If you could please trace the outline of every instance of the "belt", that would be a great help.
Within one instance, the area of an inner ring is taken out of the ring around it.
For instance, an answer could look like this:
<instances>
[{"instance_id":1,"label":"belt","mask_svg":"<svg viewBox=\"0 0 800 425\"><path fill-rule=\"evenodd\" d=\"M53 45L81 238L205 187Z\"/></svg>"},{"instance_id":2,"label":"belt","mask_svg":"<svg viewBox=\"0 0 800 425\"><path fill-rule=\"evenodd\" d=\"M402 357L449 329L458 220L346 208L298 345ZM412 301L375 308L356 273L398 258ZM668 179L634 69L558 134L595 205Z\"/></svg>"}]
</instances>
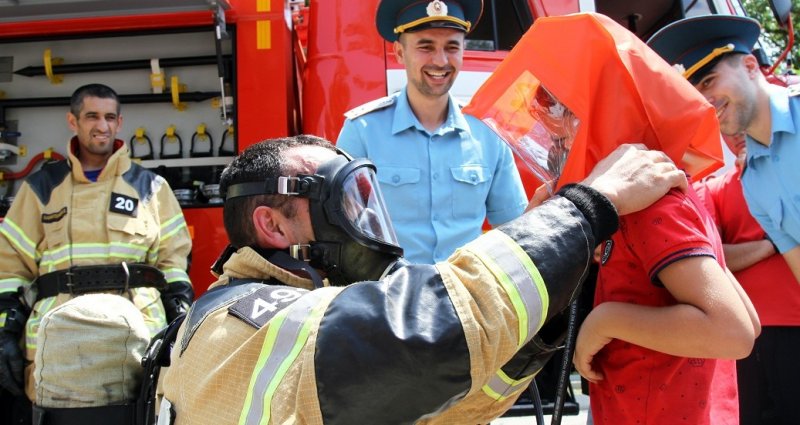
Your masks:
<instances>
[{"instance_id":1,"label":"belt","mask_svg":"<svg viewBox=\"0 0 800 425\"><path fill-rule=\"evenodd\" d=\"M33 425L104 425L108 424L123 425L132 425L135 423L136 407L136 403L125 403L127 404L111 405L94 407L72 408L47 408L33 405Z\"/></svg>"},{"instance_id":2,"label":"belt","mask_svg":"<svg viewBox=\"0 0 800 425\"><path fill-rule=\"evenodd\" d=\"M36 282L38 291L37 300L58 295L62 293L77 295L88 293L118 290L124 290L141 287L150 287L162 290L166 288L167 284L163 273L155 267L144 264L131 264L123 263L111 265L74 266L68 269L48 273L39 277Z\"/></svg>"}]
</instances>

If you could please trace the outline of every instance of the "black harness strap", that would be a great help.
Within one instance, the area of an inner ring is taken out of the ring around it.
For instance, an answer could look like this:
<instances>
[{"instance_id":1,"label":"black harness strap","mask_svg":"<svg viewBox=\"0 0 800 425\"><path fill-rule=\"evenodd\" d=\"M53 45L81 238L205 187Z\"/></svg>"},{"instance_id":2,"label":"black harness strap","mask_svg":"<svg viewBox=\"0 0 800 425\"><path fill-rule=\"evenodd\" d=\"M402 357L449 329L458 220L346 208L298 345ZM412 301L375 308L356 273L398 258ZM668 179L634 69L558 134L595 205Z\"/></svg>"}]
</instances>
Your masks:
<instances>
[{"instance_id":1,"label":"black harness strap","mask_svg":"<svg viewBox=\"0 0 800 425\"><path fill-rule=\"evenodd\" d=\"M103 425L107 424L128 425L135 425L134 421L136 406L135 402L126 404L94 407L76 408L47 408L33 405L33 425Z\"/></svg>"}]
</instances>

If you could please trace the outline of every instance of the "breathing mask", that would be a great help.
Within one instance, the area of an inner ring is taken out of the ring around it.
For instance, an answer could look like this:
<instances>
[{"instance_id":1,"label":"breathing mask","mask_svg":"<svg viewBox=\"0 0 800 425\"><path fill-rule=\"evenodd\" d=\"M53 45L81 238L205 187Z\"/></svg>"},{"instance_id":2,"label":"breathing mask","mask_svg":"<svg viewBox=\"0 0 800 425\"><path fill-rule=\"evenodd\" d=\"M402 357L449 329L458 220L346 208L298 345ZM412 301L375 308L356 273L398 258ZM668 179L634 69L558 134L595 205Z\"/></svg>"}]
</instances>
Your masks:
<instances>
[{"instance_id":1,"label":"breathing mask","mask_svg":"<svg viewBox=\"0 0 800 425\"><path fill-rule=\"evenodd\" d=\"M366 159L352 159L341 150L338 156L320 165L316 173L311 175L283 176L261 182L252 182L230 185L225 198L271 194L306 197L309 201L309 207L315 240L306 245L294 245L289 247L289 254L300 260L307 261L314 268L324 271L332 285L342 286L359 281L378 280L394 268L403 255L377 181L375 165Z\"/></svg>"}]
</instances>

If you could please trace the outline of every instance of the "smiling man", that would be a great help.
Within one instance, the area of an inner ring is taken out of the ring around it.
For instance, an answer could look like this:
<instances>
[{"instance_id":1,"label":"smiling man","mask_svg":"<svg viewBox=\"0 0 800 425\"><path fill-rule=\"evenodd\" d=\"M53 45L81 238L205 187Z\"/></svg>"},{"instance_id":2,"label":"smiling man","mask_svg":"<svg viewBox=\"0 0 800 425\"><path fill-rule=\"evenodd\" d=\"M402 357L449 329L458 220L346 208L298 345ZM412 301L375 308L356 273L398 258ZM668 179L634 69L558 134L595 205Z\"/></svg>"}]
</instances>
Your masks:
<instances>
[{"instance_id":1,"label":"smiling man","mask_svg":"<svg viewBox=\"0 0 800 425\"><path fill-rule=\"evenodd\" d=\"M141 375L141 365L126 360L139 358L150 337L187 309L194 296L186 269L192 242L179 205L165 179L131 161L127 145L116 137L123 123L118 93L103 84L89 84L75 89L65 118L74 135L67 144L66 160L50 162L24 180L0 227L0 398L13 394L20 405L28 405L25 396L36 404L34 416L48 423L73 417L74 423L86 423L85 417L102 417L106 423L121 423L128 413L125 402L136 397L136 376ZM115 320L128 310L134 315L119 318L131 326L114 326ZM102 292L115 294L110 302L90 295ZM31 420L30 407L23 415Z\"/></svg>"},{"instance_id":2,"label":"smiling man","mask_svg":"<svg viewBox=\"0 0 800 425\"><path fill-rule=\"evenodd\" d=\"M787 261L796 279L800 282L800 188L796 185L800 178L800 169L796 164L800 152L800 91L776 86L768 83L761 71L757 59L750 53L760 33L760 24L751 18L722 15L710 15L680 20L663 28L648 41L648 45L679 70L706 98L716 108L722 134L731 136L744 131L746 138L746 170L741 179L749 210Z\"/></svg>"},{"instance_id":3,"label":"smiling man","mask_svg":"<svg viewBox=\"0 0 800 425\"><path fill-rule=\"evenodd\" d=\"M462 66L466 33L475 27L482 11L482 0L382 0L377 10L376 23L379 34L393 46L396 57L405 67L408 83L404 90L362 105L348 112L336 145L356 157L367 157L376 164L378 178L400 242L408 259L415 263L433 263L445 260L455 249L478 236L485 218L495 227L520 215L528 203L511 151L491 130L478 120L462 114L458 105L449 92Z\"/></svg>"}]
</instances>

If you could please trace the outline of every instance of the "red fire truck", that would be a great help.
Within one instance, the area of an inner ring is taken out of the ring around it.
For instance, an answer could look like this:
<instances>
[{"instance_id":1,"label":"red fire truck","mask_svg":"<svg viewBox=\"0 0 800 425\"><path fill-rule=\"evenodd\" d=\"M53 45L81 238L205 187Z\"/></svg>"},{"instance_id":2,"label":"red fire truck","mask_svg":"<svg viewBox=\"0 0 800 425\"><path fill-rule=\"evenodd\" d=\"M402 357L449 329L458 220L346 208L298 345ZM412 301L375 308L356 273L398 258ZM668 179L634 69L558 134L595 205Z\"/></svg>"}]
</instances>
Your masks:
<instances>
[{"instance_id":1,"label":"red fire truck","mask_svg":"<svg viewBox=\"0 0 800 425\"><path fill-rule=\"evenodd\" d=\"M236 153L261 139L308 132L336 140L346 110L401 89L406 77L390 46L379 37L374 25L377 0L134 0L0 0L0 214L13 197L15 183L37 167L37 162L64 153L65 143L71 135L63 121L69 95L77 86L91 82L106 83L121 93L125 123L119 136L130 143L133 156L168 179L182 205L194 241L190 274L198 295L213 281L208 268L228 242L223 228L217 182L219 173ZM538 17L590 11L606 14L645 39L668 23L684 17L712 13L744 15L740 0L655 0L636 2L620 0L484 0L483 18L467 39L463 70L452 90L455 96L467 100ZM538 182L520 166L529 194Z\"/></svg>"}]
</instances>

